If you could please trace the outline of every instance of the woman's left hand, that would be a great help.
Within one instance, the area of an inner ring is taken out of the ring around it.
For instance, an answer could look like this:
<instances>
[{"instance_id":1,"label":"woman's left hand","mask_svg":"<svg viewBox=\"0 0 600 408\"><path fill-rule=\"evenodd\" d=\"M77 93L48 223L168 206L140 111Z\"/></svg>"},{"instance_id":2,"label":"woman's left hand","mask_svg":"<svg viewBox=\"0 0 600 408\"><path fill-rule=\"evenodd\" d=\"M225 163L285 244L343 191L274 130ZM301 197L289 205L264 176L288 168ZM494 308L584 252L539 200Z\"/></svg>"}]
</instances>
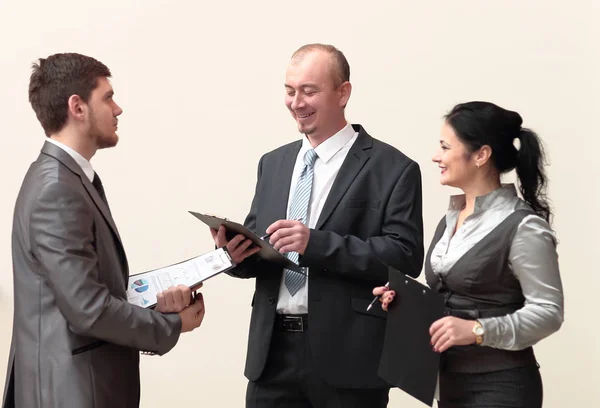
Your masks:
<instances>
[{"instance_id":1,"label":"woman's left hand","mask_svg":"<svg viewBox=\"0 0 600 408\"><path fill-rule=\"evenodd\" d=\"M467 345L476 343L476 337L473 332L473 328L475 324L475 320L466 320L451 316L447 316L436 321L432 324L429 331L431 336L431 343L435 352L441 353L453 346Z\"/></svg>"}]
</instances>

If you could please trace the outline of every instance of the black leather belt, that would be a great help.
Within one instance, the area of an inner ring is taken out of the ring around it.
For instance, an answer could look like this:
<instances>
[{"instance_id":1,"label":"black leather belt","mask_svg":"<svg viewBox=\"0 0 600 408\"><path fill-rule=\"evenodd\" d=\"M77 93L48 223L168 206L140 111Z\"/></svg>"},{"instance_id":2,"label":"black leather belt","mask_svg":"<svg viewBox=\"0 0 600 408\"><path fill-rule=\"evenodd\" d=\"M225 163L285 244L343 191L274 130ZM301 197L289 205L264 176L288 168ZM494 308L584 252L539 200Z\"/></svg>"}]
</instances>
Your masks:
<instances>
[{"instance_id":1,"label":"black leather belt","mask_svg":"<svg viewBox=\"0 0 600 408\"><path fill-rule=\"evenodd\" d=\"M475 320L479 318L495 317L502 316L512 313L519 309L512 307L499 308L487 309L461 309L445 307L444 314L447 316L453 316L464 319L471 320Z\"/></svg>"},{"instance_id":2,"label":"black leather belt","mask_svg":"<svg viewBox=\"0 0 600 408\"><path fill-rule=\"evenodd\" d=\"M298 315L281 315L277 314L276 317L276 329L287 332L303 332L307 330L308 324L308 314Z\"/></svg>"}]
</instances>

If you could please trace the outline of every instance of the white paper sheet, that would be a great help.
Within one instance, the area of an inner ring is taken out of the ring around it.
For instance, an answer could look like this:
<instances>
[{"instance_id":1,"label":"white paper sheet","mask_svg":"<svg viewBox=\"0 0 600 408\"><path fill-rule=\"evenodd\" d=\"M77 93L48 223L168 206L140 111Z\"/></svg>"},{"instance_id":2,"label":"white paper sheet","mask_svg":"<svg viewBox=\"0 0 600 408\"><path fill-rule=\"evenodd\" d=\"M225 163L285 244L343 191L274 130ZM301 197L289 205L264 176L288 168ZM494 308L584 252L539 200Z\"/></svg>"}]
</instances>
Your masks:
<instances>
[{"instance_id":1,"label":"white paper sheet","mask_svg":"<svg viewBox=\"0 0 600 408\"><path fill-rule=\"evenodd\" d=\"M230 269L234 266L229 254L222 248L215 250L183 262L154 270L130 276L128 281L127 296L129 303L144 307L151 307L155 305L157 301L157 294L171 287L181 284L185 285L191 288L213 276Z\"/></svg>"}]
</instances>

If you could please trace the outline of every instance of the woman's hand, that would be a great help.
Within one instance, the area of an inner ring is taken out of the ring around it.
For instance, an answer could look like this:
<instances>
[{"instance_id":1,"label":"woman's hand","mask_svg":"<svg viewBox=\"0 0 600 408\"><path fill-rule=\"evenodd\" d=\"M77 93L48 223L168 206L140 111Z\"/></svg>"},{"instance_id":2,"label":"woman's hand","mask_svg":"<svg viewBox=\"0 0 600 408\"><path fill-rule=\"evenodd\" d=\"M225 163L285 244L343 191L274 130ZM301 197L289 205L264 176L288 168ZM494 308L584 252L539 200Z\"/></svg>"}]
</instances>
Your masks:
<instances>
[{"instance_id":1,"label":"woman's hand","mask_svg":"<svg viewBox=\"0 0 600 408\"><path fill-rule=\"evenodd\" d=\"M467 345L476 343L476 337L473 332L473 328L475 324L475 320L466 320L451 316L447 316L436 321L430 326L431 343L435 352L441 353L453 346Z\"/></svg>"},{"instance_id":2,"label":"woman's hand","mask_svg":"<svg viewBox=\"0 0 600 408\"><path fill-rule=\"evenodd\" d=\"M381 306L384 311L388 311L388 306L393 300L395 295L395 291L391 290L386 286L380 286L382 287L377 287L373 289L373 295L381 297L379 299L382 304L382 306Z\"/></svg>"}]
</instances>

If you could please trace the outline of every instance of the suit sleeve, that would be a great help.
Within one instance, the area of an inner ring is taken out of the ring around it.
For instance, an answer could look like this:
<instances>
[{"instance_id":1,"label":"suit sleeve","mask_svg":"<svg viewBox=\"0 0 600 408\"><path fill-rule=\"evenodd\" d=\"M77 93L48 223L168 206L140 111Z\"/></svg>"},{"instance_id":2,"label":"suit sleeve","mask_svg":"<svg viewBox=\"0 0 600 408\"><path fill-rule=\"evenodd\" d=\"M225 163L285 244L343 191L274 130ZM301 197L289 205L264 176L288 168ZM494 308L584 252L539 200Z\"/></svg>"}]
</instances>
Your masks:
<instances>
[{"instance_id":1,"label":"suit sleeve","mask_svg":"<svg viewBox=\"0 0 600 408\"><path fill-rule=\"evenodd\" d=\"M407 275L416 277L420 274L424 257L423 239L421 176L418 164L412 161L406 168L397 181L385 207L382 219L381 235L363 240L353 235L343 236L331 231L317 230L311 229L308 244L304 254L301 258L301 266L316 266L349 277L382 282L388 279L388 266L392 266Z\"/></svg>"},{"instance_id":2,"label":"suit sleeve","mask_svg":"<svg viewBox=\"0 0 600 408\"><path fill-rule=\"evenodd\" d=\"M62 183L56 182L44 187L41 191L32 213L30 225L30 237L34 254L41 266L41 274L45 277L54 295L57 306L75 333L142 350L152 351L161 355L166 353L177 343L181 330L181 321L178 314L164 314L130 304L124 299L112 295L107 287L100 281L95 240L93 232L95 227L93 214L81 191L67 187Z\"/></svg>"},{"instance_id":3,"label":"suit sleeve","mask_svg":"<svg viewBox=\"0 0 600 408\"><path fill-rule=\"evenodd\" d=\"M244 279L256 277L261 265L265 262L256 255L247 258L241 263L233 269L227 272L225 272L231 276ZM259 196L263 162L264 156L259 161L257 173L257 183L255 189L255 194L252 202L250 211L245 220L244 225L250 230L256 232L256 215L258 211L258 196Z\"/></svg>"}]
</instances>

